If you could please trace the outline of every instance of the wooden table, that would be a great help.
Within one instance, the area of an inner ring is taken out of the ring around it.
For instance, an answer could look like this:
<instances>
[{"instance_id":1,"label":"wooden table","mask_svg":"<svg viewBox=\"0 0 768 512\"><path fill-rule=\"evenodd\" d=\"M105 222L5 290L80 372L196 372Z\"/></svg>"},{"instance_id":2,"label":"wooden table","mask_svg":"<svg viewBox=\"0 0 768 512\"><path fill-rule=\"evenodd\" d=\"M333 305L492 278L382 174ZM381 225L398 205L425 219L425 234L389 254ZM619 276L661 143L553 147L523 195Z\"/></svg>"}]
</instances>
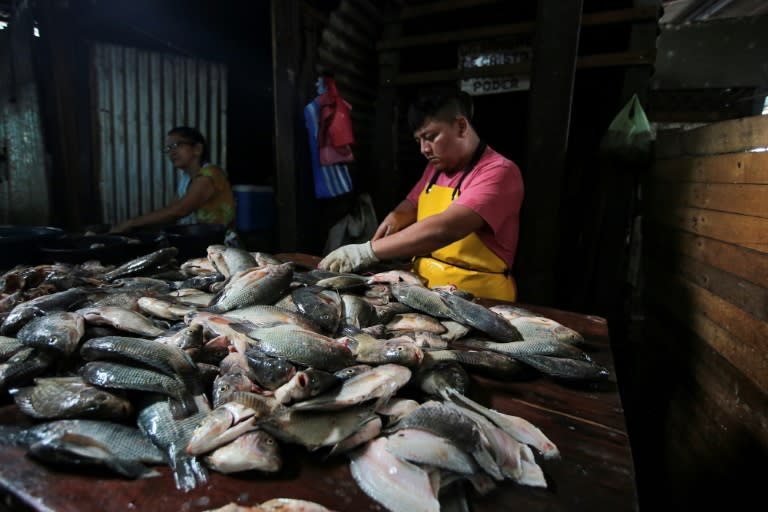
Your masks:
<instances>
[{"instance_id":1,"label":"wooden table","mask_svg":"<svg viewBox=\"0 0 768 512\"><path fill-rule=\"evenodd\" d=\"M633 511L638 509L632 457L610 349L608 327L602 318L529 305L520 304L580 332L588 342L588 350L594 359L611 370L611 376L607 381L569 385L544 377L525 381L501 382L474 376L469 395L474 399L497 410L526 418L541 429L560 448L561 460L546 461L537 456L548 482L548 489L535 489L504 481L488 495L480 497L470 491L472 510L479 511ZM384 509L360 490L350 475L346 456L338 456L325 460L321 454L308 452L299 446L283 445L284 469L276 475L266 476L254 472L226 475L211 472L209 483L187 493L177 490L169 468L160 466L161 477L133 481L102 474L54 470L27 457L22 449L0 448L0 486L33 510L65 512L166 510L171 511L199 511L219 507L233 501L243 505L252 505L278 496L315 501L340 512L353 512ZM12 404L0 407L0 424L22 424L28 421Z\"/></svg>"}]
</instances>

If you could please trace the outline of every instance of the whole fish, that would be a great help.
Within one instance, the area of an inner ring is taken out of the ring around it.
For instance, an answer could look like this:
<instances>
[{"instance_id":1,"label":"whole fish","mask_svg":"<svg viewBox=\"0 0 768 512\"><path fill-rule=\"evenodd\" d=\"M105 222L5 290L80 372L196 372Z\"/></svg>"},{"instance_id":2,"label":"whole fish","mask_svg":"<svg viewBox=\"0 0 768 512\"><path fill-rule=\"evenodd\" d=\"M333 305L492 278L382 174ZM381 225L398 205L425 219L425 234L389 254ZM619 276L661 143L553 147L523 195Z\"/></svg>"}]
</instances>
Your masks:
<instances>
[{"instance_id":1,"label":"whole fish","mask_svg":"<svg viewBox=\"0 0 768 512\"><path fill-rule=\"evenodd\" d=\"M66 311L70 310L87 299L87 294L83 289L77 288L72 288L67 290L53 293L35 298L19 304L14 307L0 326L0 334L7 335L13 335L30 320L35 317L42 316L53 311Z\"/></svg>"},{"instance_id":2,"label":"whole fish","mask_svg":"<svg viewBox=\"0 0 768 512\"><path fill-rule=\"evenodd\" d=\"M78 371L83 380L96 386L113 389L134 390L163 394L171 397L179 401L186 415L197 412L197 406L194 399L180 379L168 376L159 372L137 367L103 361L85 363Z\"/></svg>"},{"instance_id":3,"label":"whole fish","mask_svg":"<svg viewBox=\"0 0 768 512\"><path fill-rule=\"evenodd\" d=\"M262 267L255 267L245 271L238 272L231 276L229 282L213 299L208 309L214 313L223 313L235 309L258 304L270 305L277 301L287 290L291 282L294 266L291 262L278 265L266 265Z\"/></svg>"},{"instance_id":4,"label":"whole fish","mask_svg":"<svg viewBox=\"0 0 768 512\"><path fill-rule=\"evenodd\" d=\"M159 371L168 376L178 377L184 382L189 384L190 390L194 390L194 384L199 375L195 362L181 349L175 346L155 342L138 338L113 336L94 338L84 342L79 352L83 358L88 361L104 360L126 362L136 362Z\"/></svg>"},{"instance_id":5,"label":"whole fish","mask_svg":"<svg viewBox=\"0 0 768 512\"><path fill-rule=\"evenodd\" d=\"M193 288L181 288L170 292L166 295L180 304L203 308L208 306L215 297L215 293L209 293Z\"/></svg>"},{"instance_id":6,"label":"whole fish","mask_svg":"<svg viewBox=\"0 0 768 512\"><path fill-rule=\"evenodd\" d=\"M404 330L415 331L426 331L441 334L446 332L447 328L439 321L435 317L421 313L396 314L391 321L386 324L386 328L390 331L400 331Z\"/></svg>"},{"instance_id":7,"label":"whole fish","mask_svg":"<svg viewBox=\"0 0 768 512\"><path fill-rule=\"evenodd\" d=\"M588 361L592 360L587 353L575 346L565 342L560 341L552 337L547 337L525 340L525 341L499 342L494 341L470 338L464 338L459 343L463 346L475 349L481 349L495 351L513 357L518 358L531 355L541 355L577 359Z\"/></svg>"},{"instance_id":8,"label":"whole fish","mask_svg":"<svg viewBox=\"0 0 768 512\"><path fill-rule=\"evenodd\" d=\"M420 347L410 338L402 337L385 340L380 340L362 331L349 329L343 331L349 333L344 339L348 340L347 344L355 356L356 363L367 364L375 364L392 363L410 367L418 367L424 358L424 354Z\"/></svg>"},{"instance_id":9,"label":"whole fish","mask_svg":"<svg viewBox=\"0 0 768 512\"><path fill-rule=\"evenodd\" d=\"M82 315L86 322L96 325L110 325L119 330L140 335L157 337L164 333L164 330L154 325L147 317L140 313L125 308L114 306L106 306L102 307L92 307L82 308L76 311Z\"/></svg>"},{"instance_id":10,"label":"whole fish","mask_svg":"<svg viewBox=\"0 0 768 512\"><path fill-rule=\"evenodd\" d=\"M175 287L178 289L191 288L206 292L214 292L211 287L226 280L225 276L218 272L210 272L208 273L203 273L189 277L181 281L175 282Z\"/></svg>"},{"instance_id":11,"label":"whole fish","mask_svg":"<svg viewBox=\"0 0 768 512\"><path fill-rule=\"evenodd\" d=\"M273 264L278 265L284 262L280 260L273 255L265 252L257 251L250 253L256 261L257 265L261 266L269 264Z\"/></svg>"},{"instance_id":12,"label":"whole fish","mask_svg":"<svg viewBox=\"0 0 768 512\"><path fill-rule=\"evenodd\" d=\"M443 301L438 293L422 286L404 283L393 283L391 287L392 294L398 301L416 310L441 319L455 319L455 315L449 306Z\"/></svg>"},{"instance_id":13,"label":"whole fish","mask_svg":"<svg viewBox=\"0 0 768 512\"><path fill-rule=\"evenodd\" d=\"M312 331L320 332L321 327L311 319L305 315L296 311L287 310L271 305L254 305L246 307L235 309L226 312L223 316L241 320L246 320L259 327L270 327L286 323L293 324Z\"/></svg>"},{"instance_id":14,"label":"whole fish","mask_svg":"<svg viewBox=\"0 0 768 512\"><path fill-rule=\"evenodd\" d=\"M14 400L21 411L31 417L41 419L67 419L72 418L95 419L125 419L133 413L133 407L130 401L123 397L92 385L85 382L78 376L71 377L40 377L36 378L33 385L10 390Z\"/></svg>"},{"instance_id":15,"label":"whole fish","mask_svg":"<svg viewBox=\"0 0 768 512\"><path fill-rule=\"evenodd\" d=\"M217 271L222 274L225 278L229 278L239 272L242 272L257 266L256 259L246 250L227 246L220 244L214 244L207 247L207 257Z\"/></svg>"},{"instance_id":16,"label":"whole fish","mask_svg":"<svg viewBox=\"0 0 768 512\"><path fill-rule=\"evenodd\" d=\"M156 317L174 321L183 319L185 315L194 310L194 308L188 305L182 305L158 298L145 296L137 299L137 307L142 311Z\"/></svg>"},{"instance_id":17,"label":"whole fish","mask_svg":"<svg viewBox=\"0 0 768 512\"><path fill-rule=\"evenodd\" d=\"M20 435L32 453L42 460L61 462L71 461L80 464L84 462L101 463L120 473L133 478L145 476L154 476L142 464L161 464L165 462L162 453L145 438L137 428L106 421L79 419L64 419L40 424L23 431Z\"/></svg>"},{"instance_id":18,"label":"whole fish","mask_svg":"<svg viewBox=\"0 0 768 512\"><path fill-rule=\"evenodd\" d=\"M551 337L559 341L576 345L583 345L585 341L582 335L576 331L565 326L549 318L538 316L521 316L513 319L507 319L507 321L517 328L525 340Z\"/></svg>"},{"instance_id":19,"label":"whole fish","mask_svg":"<svg viewBox=\"0 0 768 512\"><path fill-rule=\"evenodd\" d=\"M455 294L439 291L438 294L452 313L451 318L456 321L471 326L480 331L488 335L495 340L499 342L509 342L522 340L523 338L519 331L512 325L497 314L482 305L463 298Z\"/></svg>"},{"instance_id":20,"label":"whole fish","mask_svg":"<svg viewBox=\"0 0 768 512\"><path fill-rule=\"evenodd\" d=\"M245 433L229 443L216 449L203 459L206 465L212 469L224 474L254 470L270 473L278 472L282 466L282 460L278 443L274 437L266 432L258 430Z\"/></svg>"},{"instance_id":21,"label":"whole fish","mask_svg":"<svg viewBox=\"0 0 768 512\"><path fill-rule=\"evenodd\" d=\"M556 446L543 432L528 421L519 417L505 414L495 410L487 408L475 401L451 389L445 389L445 397L466 408L481 414L487 418L518 441L532 446L538 450L545 459L559 458L560 452Z\"/></svg>"},{"instance_id":22,"label":"whole fish","mask_svg":"<svg viewBox=\"0 0 768 512\"><path fill-rule=\"evenodd\" d=\"M270 417L259 423L259 428L265 430L284 442L300 444L306 447L309 451L314 451L326 446L332 446L342 441L355 433L376 414L366 405L351 407L336 411L296 411L294 405Z\"/></svg>"},{"instance_id":23,"label":"whole fish","mask_svg":"<svg viewBox=\"0 0 768 512\"><path fill-rule=\"evenodd\" d=\"M350 349L343 343L315 332L306 330L293 325L286 324L268 328L256 328L248 331L248 336L257 341L253 344L262 352L275 357L283 357L294 363L329 371L336 371L354 363L355 359Z\"/></svg>"},{"instance_id":24,"label":"whole fish","mask_svg":"<svg viewBox=\"0 0 768 512\"><path fill-rule=\"evenodd\" d=\"M610 375L609 370L589 359L565 357L555 357L537 354L531 354L522 356L515 356L522 362L551 377L567 380L587 381L592 380L606 380Z\"/></svg>"},{"instance_id":25,"label":"whole fish","mask_svg":"<svg viewBox=\"0 0 768 512\"><path fill-rule=\"evenodd\" d=\"M185 316L184 321L189 326L200 324L206 333L216 336L225 336L238 352L243 353L252 345L254 340L250 339L245 333L249 330L258 327L245 320L229 317L201 311L193 311Z\"/></svg>"},{"instance_id":26,"label":"whole fish","mask_svg":"<svg viewBox=\"0 0 768 512\"><path fill-rule=\"evenodd\" d=\"M337 410L360 404L369 400L376 399L379 404L386 402L401 388L410 380L412 374L411 370L404 366L393 364L383 364L349 379L343 382L342 386L337 390L323 394L315 398L297 403L291 407L295 410Z\"/></svg>"},{"instance_id":27,"label":"whole fish","mask_svg":"<svg viewBox=\"0 0 768 512\"><path fill-rule=\"evenodd\" d=\"M487 350L435 350L426 352L423 365L427 366L440 361L457 361L465 368L472 372L503 380L523 377L532 373L528 366L511 356Z\"/></svg>"},{"instance_id":28,"label":"whole fish","mask_svg":"<svg viewBox=\"0 0 768 512\"><path fill-rule=\"evenodd\" d=\"M178 253L177 247L166 247L142 256L129 261L123 264L111 271L104 274L103 279L108 282L113 281L119 278L149 273L169 263Z\"/></svg>"},{"instance_id":29,"label":"whole fish","mask_svg":"<svg viewBox=\"0 0 768 512\"><path fill-rule=\"evenodd\" d=\"M24 345L45 350L52 350L59 354L67 356L75 352L81 339L85 332L85 322L83 316L77 313L58 311L34 318L22 327L17 334L17 340Z\"/></svg>"}]
</instances>

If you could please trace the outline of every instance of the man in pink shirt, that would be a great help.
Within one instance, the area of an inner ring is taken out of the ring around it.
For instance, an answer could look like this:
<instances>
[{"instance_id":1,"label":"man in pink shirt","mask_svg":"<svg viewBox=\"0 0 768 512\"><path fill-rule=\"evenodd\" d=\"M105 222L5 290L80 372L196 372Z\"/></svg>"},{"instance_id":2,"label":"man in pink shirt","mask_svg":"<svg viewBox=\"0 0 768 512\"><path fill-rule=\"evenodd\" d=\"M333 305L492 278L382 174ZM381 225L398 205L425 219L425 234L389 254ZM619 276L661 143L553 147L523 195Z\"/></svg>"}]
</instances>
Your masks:
<instances>
[{"instance_id":1,"label":"man in pink shirt","mask_svg":"<svg viewBox=\"0 0 768 512\"><path fill-rule=\"evenodd\" d=\"M516 251L519 231L519 216L524 190L521 173L516 165L489 147L481 140L471 123L472 106L470 97L464 93L449 91L423 96L412 105L409 114L409 122L415 139L428 162L421 178L402 202L386 216L369 242L343 246L331 252L320 263L318 267L339 272L356 271L381 260L413 257L413 270L426 281L427 286L452 285L481 297L512 301L516 300L516 287L511 271Z\"/></svg>"}]
</instances>

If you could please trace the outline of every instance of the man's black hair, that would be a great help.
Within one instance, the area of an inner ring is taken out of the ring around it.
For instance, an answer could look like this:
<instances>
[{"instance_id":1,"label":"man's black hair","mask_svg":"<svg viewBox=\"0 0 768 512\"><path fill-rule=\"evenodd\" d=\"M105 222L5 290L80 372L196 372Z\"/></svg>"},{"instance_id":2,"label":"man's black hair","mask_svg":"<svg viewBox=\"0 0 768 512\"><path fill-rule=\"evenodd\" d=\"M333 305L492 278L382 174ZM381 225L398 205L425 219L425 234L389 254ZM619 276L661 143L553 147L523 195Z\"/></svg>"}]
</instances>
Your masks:
<instances>
[{"instance_id":1,"label":"man's black hair","mask_svg":"<svg viewBox=\"0 0 768 512\"><path fill-rule=\"evenodd\" d=\"M431 119L439 121L450 121L459 116L465 116L471 123L473 112L473 102L470 95L455 88L440 88L423 91L411 105L408 114L408 125L412 132L423 126L427 119Z\"/></svg>"}]
</instances>

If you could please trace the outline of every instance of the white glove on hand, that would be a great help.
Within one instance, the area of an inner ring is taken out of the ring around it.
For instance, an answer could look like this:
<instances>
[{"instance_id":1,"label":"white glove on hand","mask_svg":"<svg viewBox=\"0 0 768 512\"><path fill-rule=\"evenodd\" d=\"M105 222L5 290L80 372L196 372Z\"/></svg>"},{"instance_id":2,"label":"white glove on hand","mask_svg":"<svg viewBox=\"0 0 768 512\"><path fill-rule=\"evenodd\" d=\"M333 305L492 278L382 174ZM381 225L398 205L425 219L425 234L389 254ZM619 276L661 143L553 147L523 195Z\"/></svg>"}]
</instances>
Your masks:
<instances>
[{"instance_id":1,"label":"white glove on hand","mask_svg":"<svg viewBox=\"0 0 768 512\"><path fill-rule=\"evenodd\" d=\"M352 272L371 264L379 261L373 251L371 241L360 244L351 244L339 247L331 252L318 263L318 268L335 272Z\"/></svg>"}]
</instances>

